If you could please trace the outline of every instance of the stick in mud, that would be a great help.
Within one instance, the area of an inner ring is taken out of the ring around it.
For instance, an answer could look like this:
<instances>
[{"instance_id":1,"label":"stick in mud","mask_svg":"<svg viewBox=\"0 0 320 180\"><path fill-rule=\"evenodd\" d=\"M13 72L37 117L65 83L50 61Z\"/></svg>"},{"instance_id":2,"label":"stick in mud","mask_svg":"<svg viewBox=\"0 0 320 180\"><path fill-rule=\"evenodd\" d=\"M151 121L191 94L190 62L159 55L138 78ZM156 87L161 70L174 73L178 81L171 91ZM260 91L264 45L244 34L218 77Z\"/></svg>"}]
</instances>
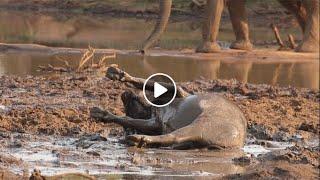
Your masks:
<instances>
[{"instance_id":1,"label":"stick in mud","mask_svg":"<svg viewBox=\"0 0 320 180\"><path fill-rule=\"evenodd\" d=\"M273 24L271 24L270 27L271 27L273 31L278 44L279 44L280 48L280 49L285 47L285 46L280 36L280 34L278 28Z\"/></svg>"},{"instance_id":2,"label":"stick in mud","mask_svg":"<svg viewBox=\"0 0 320 180\"><path fill-rule=\"evenodd\" d=\"M291 49L295 49L297 47L297 43L296 45L294 38L292 34L289 34L288 36L289 46Z\"/></svg>"}]
</instances>

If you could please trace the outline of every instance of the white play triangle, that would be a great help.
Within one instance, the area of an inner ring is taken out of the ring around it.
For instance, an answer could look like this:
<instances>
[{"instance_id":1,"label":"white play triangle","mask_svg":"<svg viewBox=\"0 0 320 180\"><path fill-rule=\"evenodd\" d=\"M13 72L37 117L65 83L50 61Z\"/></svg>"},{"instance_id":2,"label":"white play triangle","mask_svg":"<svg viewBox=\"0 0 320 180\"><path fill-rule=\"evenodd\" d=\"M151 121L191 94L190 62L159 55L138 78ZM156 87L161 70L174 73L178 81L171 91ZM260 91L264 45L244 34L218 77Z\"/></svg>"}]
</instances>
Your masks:
<instances>
[{"instance_id":1,"label":"white play triangle","mask_svg":"<svg viewBox=\"0 0 320 180\"><path fill-rule=\"evenodd\" d=\"M168 89L156 82L154 84L154 98L157 98L168 91Z\"/></svg>"}]
</instances>

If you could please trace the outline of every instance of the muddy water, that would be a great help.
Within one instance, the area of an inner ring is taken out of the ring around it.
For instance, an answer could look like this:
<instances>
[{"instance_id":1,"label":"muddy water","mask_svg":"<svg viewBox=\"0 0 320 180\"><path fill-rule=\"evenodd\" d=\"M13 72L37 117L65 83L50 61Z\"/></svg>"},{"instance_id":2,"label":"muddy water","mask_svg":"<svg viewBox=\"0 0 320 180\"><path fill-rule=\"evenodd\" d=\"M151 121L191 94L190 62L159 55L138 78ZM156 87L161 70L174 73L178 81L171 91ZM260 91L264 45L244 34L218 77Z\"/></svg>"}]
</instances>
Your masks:
<instances>
[{"instance_id":1,"label":"muddy water","mask_svg":"<svg viewBox=\"0 0 320 180\"><path fill-rule=\"evenodd\" d=\"M279 144L277 148L267 148L257 145L246 145L242 151L223 151L189 150L185 151L181 150L157 149L139 149L132 147L128 148L119 142L119 137L108 137L104 138L98 135L86 136L79 138L71 138L48 136L36 136L25 134L11 134L11 138L6 140L2 139L1 142L9 147L7 148L1 148L0 153L9 155L22 161L22 164L16 165L11 165L9 169L19 174L26 170L30 172L35 168L40 169L43 175L53 175L71 172L88 173L102 179L107 178L134 178L147 176L165 179L169 177L218 177L229 174L241 173L245 171L245 167L232 163L233 158L245 155L249 156L263 154L271 151L283 149L291 144Z\"/></svg>"},{"instance_id":2,"label":"muddy water","mask_svg":"<svg viewBox=\"0 0 320 180\"><path fill-rule=\"evenodd\" d=\"M154 73L161 72L169 74L177 81L187 81L197 79L201 77L212 79L236 79L243 82L262 84L267 84L285 86L306 87L308 88L319 89L319 62L285 62L281 63L275 62L256 62L243 60L241 61L224 61L212 59L213 60L198 60L190 58L174 57L153 57L147 56L147 57L128 55L117 55L116 59L109 59L107 63L111 64L115 63L128 72L132 75L145 78ZM80 54L51 56L42 54L0 54L0 75L8 74L21 75L41 75L45 72L38 72L38 66L46 66L49 64L56 66L64 66L62 60L67 60L72 65L76 67L81 56ZM97 61L100 57L96 57Z\"/></svg>"}]
</instances>

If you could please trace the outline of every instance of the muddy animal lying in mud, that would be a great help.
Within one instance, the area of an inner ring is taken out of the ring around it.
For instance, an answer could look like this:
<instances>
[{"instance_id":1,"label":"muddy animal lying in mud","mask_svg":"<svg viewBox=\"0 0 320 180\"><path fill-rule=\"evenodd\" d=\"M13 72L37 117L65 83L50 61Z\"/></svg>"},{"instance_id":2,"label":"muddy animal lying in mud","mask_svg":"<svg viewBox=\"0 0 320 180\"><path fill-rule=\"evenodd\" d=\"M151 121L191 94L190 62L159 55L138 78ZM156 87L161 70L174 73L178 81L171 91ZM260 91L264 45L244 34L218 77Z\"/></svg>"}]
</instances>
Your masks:
<instances>
[{"instance_id":1,"label":"muddy animal lying in mud","mask_svg":"<svg viewBox=\"0 0 320 180\"><path fill-rule=\"evenodd\" d=\"M122 94L122 100L125 107L126 117L121 117L117 116L107 111L102 110L96 107L91 109L91 117L95 118L106 123L116 123L121 125L126 128L132 128L146 135L135 134L127 136L126 141L139 146L145 145L148 146L171 146L174 148L187 148L204 147L216 149L233 148L241 148L244 144L246 136L246 120L243 114L237 106L223 97L216 94L196 95L191 95L184 91L182 88L178 87L176 99L170 105L160 108L152 107L147 104L142 97L137 96L131 91L127 91ZM145 80L140 78L133 77L114 66L108 68L106 76L111 79L132 84L136 88L142 89ZM152 90L153 83L149 81L146 86L146 90ZM173 89L172 85L163 83L168 89Z\"/></svg>"}]
</instances>

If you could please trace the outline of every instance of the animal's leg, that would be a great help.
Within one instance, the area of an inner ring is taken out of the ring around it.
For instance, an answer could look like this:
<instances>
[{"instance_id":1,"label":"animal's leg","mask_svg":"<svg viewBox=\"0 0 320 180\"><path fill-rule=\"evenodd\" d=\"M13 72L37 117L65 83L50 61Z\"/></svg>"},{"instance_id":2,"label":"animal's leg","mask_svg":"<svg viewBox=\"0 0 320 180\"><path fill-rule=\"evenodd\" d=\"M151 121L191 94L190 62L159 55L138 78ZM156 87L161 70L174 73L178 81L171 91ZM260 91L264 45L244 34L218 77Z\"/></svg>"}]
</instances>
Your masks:
<instances>
[{"instance_id":1,"label":"animal's leg","mask_svg":"<svg viewBox=\"0 0 320 180\"><path fill-rule=\"evenodd\" d=\"M196 52L208 53L217 52L220 50L220 46L217 43L217 38L220 26L220 22L222 13L224 6L224 0L208 0L207 3L205 11L205 20L203 24L202 34L202 38L203 42L197 47Z\"/></svg>"},{"instance_id":2,"label":"animal's leg","mask_svg":"<svg viewBox=\"0 0 320 180\"><path fill-rule=\"evenodd\" d=\"M230 48L234 49L251 50L253 46L250 41L249 36L249 31L247 15L245 8L245 0L239 0L233 1L235 0L228 0L227 3L228 8L234 32L236 37L236 41L235 41L231 44Z\"/></svg>"},{"instance_id":3,"label":"animal's leg","mask_svg":"<svg viewBox=\"0 0 320 180\"><path fill-rule=\"evenodd\" d=\"M109 79L122 81L123 82L128 82L135 86L135 87L139 89L143 89L143 84L144 86L145 79L134 77L123 71L117 67L113 66L112 66L108 68L106 75ZM176 97L180 98L187 97L189 94L180 87L177 86L177 93ZM153 91L153 88L154 82L150 81L146 84L146 90L150 90ZM162 83L161 84L169 90L174 90L174 86L172 84Z\"/></svg>"},{"instance_id":4,"label":"animal's leg","mask_svg":"<svg viewBox=\"0 0 320 180\"><path fill-rule=\"evenodd\" d=\"M278 0L279 3L289 11L293 14L294 14L297 19L298 22L303 32L305 31L305 27L307 19L307 15L306 10L302 5L300 1L301 0Z\"/></svg>"},{"instance_id":5,"label":"animal's leg","mask_svg":"<svg viewBox=\"0 0 320 180\"><path fill-rule=\"evenodd\" d=\"M307 20L303 37L302 43L297 47L296 51L303 52L319 52L319 0L306 0L302 2L304 7L305 7L307 14Z\"/></svg>"},{"instance_id":6,"label":"animal's leg","mask_svg":"<svg viewBox=\"0 0 320 180\"><path fill-rule=\"evenodd\" d=\"M189 142L195 142L199 144L201 144L202 143L201 138L201 130L197 130L197 128L193 127L195 126L191 124L187 126L176 130L168 134L160 135L156 136L140 135L131 135L126 138L128 142L132 142L137 144L141 144L142 143L148 145L152 145L154 144L164 146L169 146L175 144L179 144Z\"/></svg>"},{"instance_id":7,"label":"animal's leg","mask_svg":"<svg viewBox=\"0 0 320 180\"><path fill-rule=\"evenodd\" d=\"M107 111L101 110L100 108L94 107L93 107L90 112L90 116L99 120L106 123L115 123L120 125L126 128L131 128L135 129L144 133L153 134L158 134L161 129L161 125L153 118L145 120L146 119L135 119L128 117L124 116L124 117L117 116Z\"/></svg>"}]
</instances>

